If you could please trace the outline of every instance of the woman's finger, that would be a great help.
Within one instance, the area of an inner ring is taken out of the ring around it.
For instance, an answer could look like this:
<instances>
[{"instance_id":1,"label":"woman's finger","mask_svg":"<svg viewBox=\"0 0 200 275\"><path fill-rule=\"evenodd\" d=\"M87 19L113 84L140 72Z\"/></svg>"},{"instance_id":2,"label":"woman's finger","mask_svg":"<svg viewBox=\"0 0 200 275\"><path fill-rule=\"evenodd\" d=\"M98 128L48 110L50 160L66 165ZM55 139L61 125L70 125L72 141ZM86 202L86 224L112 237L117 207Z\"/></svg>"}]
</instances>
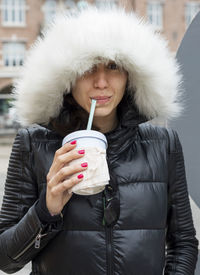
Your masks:
<instances>
[{"instance_id":1,"label":"woman's finger","mask_svg":"<svg viewBox=\"0 0 200 275\"><path fill-rule=\"evenodd\" d=\"M75 148L76 146L76 141L75 143L71 142L72 143L66 143L60 148L55 152L53 161L51 166L47 175L47 182L49 182L54 174L56 173L59 168L58 166L59 162L58 160L60 157L60 156L69 152Z\"/></svg>"},{"instance_id":2,"label":"woman's finger","mask_svg":"<svg viewBox=\"0 0 200 275\"><path fill-rule=\"evenodd\" d=\"M65 191L71 188L75 185L82 181L84 177L83 174L80 173L78 176L70 178L55 186L51 189L51 193L53 196L57 196L64 192Z\"/></svg>"},{"instance_id":3,"label":"woman's finger","mask_svg":"<svg viewBox=\"0 0 200 275\"><path fill-rule=\"evenodd\" d=\"M65 166L73 160L78 159L83 157L85 153L85 150L73 150L69 152L62 155L60 155L56 158L52 164L52 165L49 171L49 175L47 176L51 176L51 177L56 174L59 170Z\"/></svg>"},{"instance_id":4,"label":"woman's finger","mask_svg":"<svg viewBox=\"0 0 200 275\"><path fill-rule=\"evenodd\" d=\"M73 150L67 152L67 153L60 155L59 155L56 157L54 157L54 160L50 168L49 172L47 176L47 182L49 182L54 175L63 167L67 165L67 164L73 160L78 159L84 156L85 152L85 150L75 150L71 149Z\"/></svg>"},{"instance_id":5,"label":"woman's finger","mask_svg":"<svg viewBox=\"0 0 200 275\"><path fill-rule=\"evenodd\" d=\"M84 156L85 152L85 150L71 150L71 151L62 155L59 155L55 160L54 165L54 169L58 171L59 170L63 167L67 165L66 164L70 163L73 160L78 159Z\"/></svg>"},{"instance_id":6,"label":"woman's finger","mask_svg":"<svg viewBox=\"0 0 200 275\"><path fill-rule=\"evenodd\" d=\"M69 142L66 143L55 152L55 157L59 156L60 155L64 154L70 151L76 147L76 141L72 141L72 142L69 143Z\"/></svg>"},{"instance_id":7,"label":"woman's finger","mask_svg":"<svg viewBox=\"0 0 200 275\"><path fill-rule=\"evenodd\" d=\"M61 162L62 163L63 156L64 156L74 149L75 149L76 145L76 143L65 143L62 147L58 149L55 153L52 165L53 166L54 166L56 162L56 164Z\"/></svg>"},{"instance_id":8,"label":"woman's finger","mask_svg":"<svg viewBox=\"0 0 200 275\"><path fill-rule=\"evenodd\" d=\"M51 180L48 184L48 187L52 188L53 187L59 184L60 184L70 176L76 173L78 173L87 169L88 165L87 162L82 162L84 163L74 165L70 165L59 170L59 171Z\"/></svg>"}]
</instances>

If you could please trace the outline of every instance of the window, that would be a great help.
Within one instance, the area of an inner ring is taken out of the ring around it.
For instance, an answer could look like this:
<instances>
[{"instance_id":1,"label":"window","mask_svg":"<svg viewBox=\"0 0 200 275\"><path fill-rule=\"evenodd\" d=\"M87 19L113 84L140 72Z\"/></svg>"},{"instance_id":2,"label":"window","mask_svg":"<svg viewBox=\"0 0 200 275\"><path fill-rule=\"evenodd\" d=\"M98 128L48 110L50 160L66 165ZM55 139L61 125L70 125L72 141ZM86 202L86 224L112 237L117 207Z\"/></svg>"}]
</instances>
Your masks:
<instances>
[{"instance_id":1,"label":"window","mask_svg":"<svg viewBox=\"0 0 200 275\"><path fill-rule=\"evenodd\" d=\"M87 8L89 5L90 4L86 1L82 1L82 0L78 2L77 5L78 8L81 9Z\"/></svg>"},{"instance_id":2,"label":"window","mask_svg":"<svg viewBox=\"0 0 200 275\"><path fill-rule=\"evenodd\" d=\"M96 0L95 3L96 6L99 7L99 8L107 5L112 6L117 6L118 4L118 0L108 0L110 1L106 0Z\"/></svg>"},{"instance_id":3,"label":"window","mask_svg":"<svg viewBox=\"0 0 200 275\"><path fill-rule=\"evenodd\" d=\"M3 60L4 66L9 67L22 66L25 56L25 45L24 43L16 42L5 42L7 43L3 43Z\"/></svg>"},{"instance_id":4,"label":"window","mask_svg":"<svg viewBox=\"0 0 200 275\"><path fill-rule=\"evenodd\" d=\"M48 0L45 2L44 9L45 19L45 23L47 24L53 20L56 13L56 1L54 0Z\"/></svg>"},{"instance_id":5,"label":"window","mask_svg":"<svg viewBox=\"0 0 200 275\"><path fill-rule=\"evenodd\" d=\"M74 1L72 0L66 0L65 4L67 9L75 9L76 7L76 5Z\"/></svg>"},{"instance_id":6,"label":"window","mask_svg":"<svg viewBox=\"0 0 200 275\"><path fill-rule=\"evenodd\" d=\"M2 15L3 25L12 25L10 26L17 25L25 25L25 10L26 12L25 0L2 0Z\"/></svg>"},{"instance_id":7,"label":"window","mask_svg":"<svg viewBox=\"0 0 200 275\"><path fill-rule=\"evenodd\" d=\"M163 15L162 4L158 2L149 2L147 5L147 14L148 20L155 28L156 29L161 30L163 26Z\"/></svg>"},{"instance_id":8,"label":"window","mask_svg":"<svg viewBox=\"0 0 200 275\"><path fill-rule=\"evenodd\" d=\"M200 9L200 4L196 2L190 2L186 4L185 14L186 26L188 27L194 18L196 14L197 14Z\"/></svg>"},{"instance_id":9,"label":"window","mask_svg":"<svg viewBox=\"0 0 200 275\"><path fill-rule=\"evenodd\" d=\"M178 32L177 31L173 31L172 33L172 37L174 41L176 41L178 37Z\"/></svg>"}]
</instances>

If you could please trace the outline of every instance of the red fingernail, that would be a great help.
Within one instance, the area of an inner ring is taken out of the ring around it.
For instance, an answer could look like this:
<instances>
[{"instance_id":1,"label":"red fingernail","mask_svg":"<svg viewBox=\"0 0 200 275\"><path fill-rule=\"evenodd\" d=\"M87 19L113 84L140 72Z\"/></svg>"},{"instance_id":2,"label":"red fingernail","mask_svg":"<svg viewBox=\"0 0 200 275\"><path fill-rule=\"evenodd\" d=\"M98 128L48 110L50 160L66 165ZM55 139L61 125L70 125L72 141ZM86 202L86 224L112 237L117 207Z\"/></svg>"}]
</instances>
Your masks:
<instances>
[{"instance_id":1,"label":"red fingernail","mask_svg":"<svg viewBox=\"0 0 200 275\"><path fill-rule=\"evenodd\" d=\"M79 150L78 153L80 154L84 154L85 152L85 150Z\"/></svg>"},{"instance_id":2,"label":"red fingernail","mask_svg":"<svg viewBox=\"0 0 200 275\"><path fill-rule=\"evenodd\" d=\"M82 163L81 166L83 167L87 167L88 165L88 163L86 162L84 163Z\"/></svg>"},{"instance_id":3,"label":"red fingernail","mask_svg":"<svg viewBox=\"0 0 200 275\"><path fill-rule=\"evenodd\" d=\"M73 145L77 143L77 141L75 140L69 143L72 145Z\"/></svg>"},{"instance_id":4,"label":"red fingernail","mask_svg":"<svg viewBox=\"0 0 200 275\"><path fill-rule=\"evenodd\" d=\"M83 174L79 174L77 177L79 179L81 179L85 176Z\"/></svg>"}]
</instances>

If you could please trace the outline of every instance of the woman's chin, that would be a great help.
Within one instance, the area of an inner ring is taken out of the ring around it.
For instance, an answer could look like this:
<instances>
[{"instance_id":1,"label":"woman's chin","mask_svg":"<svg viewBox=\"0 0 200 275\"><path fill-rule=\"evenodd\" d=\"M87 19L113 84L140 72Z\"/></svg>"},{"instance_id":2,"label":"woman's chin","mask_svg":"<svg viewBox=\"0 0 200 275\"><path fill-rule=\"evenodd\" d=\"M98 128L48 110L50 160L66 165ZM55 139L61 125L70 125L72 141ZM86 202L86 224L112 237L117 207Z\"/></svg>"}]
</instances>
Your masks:
<instances>
[{"instance_id":1,"label":"woman's chin","mask_svg":"<svg viewBox=\"0 0 200 275\"><path fill-rule=\"evenodd\" d=\"M105 118L109 116L109 115L112 113L106 110L95 110L94 118L95 117L101 118L100 117L104 118L105 116Z\"/></svg>"}]
</instances>

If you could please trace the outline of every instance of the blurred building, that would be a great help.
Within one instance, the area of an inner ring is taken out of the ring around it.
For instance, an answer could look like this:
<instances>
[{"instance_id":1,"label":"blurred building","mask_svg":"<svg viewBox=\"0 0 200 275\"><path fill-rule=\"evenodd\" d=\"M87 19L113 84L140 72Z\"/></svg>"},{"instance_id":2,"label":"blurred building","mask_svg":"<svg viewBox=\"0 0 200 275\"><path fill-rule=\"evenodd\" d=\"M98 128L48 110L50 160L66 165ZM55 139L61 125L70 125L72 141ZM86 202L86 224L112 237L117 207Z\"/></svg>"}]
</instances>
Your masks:
<instances>
[{"instance_id":1,"label":"blurred building","mask_svg":"<svg viewBox=\"0 0 200 275\"><path fill-rule=\"evenodd\" d=\"M186 30L193 18L200 9L200 0L193 1L187 0L100 0L89 0L85 1L71 0L0 0L0 129L5 128L11 128L17 126L16 119L16 115L10 108L12 100L11 90L14 80L20 75L20 69L23 64L27 51L35 40L41 33L41 31L52 19L58 12L67 9L85 8L89 5L95 5L99 7L109 2L113 5L120 5L126 7L127 10L133 10L140 15L145 17L154 27L156 31L161 32L169 41L169 48L175 53Z\"/></svg>"}]
</instances>

